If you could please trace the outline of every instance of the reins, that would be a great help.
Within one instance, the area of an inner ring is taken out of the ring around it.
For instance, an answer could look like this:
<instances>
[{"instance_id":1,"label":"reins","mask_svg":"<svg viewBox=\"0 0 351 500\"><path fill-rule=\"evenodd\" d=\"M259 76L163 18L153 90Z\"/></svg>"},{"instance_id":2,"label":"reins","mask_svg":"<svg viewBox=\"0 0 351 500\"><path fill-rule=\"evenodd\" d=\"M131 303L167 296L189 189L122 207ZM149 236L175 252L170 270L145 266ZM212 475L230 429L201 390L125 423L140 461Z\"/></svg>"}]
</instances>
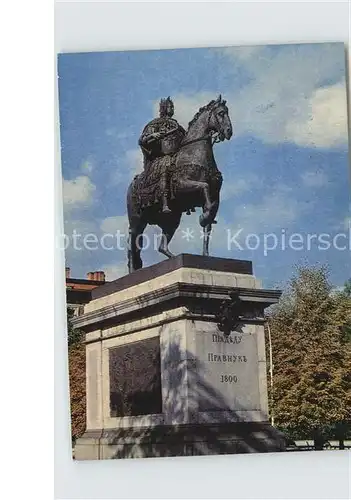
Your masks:
<instances>
[{"instance_id":1,"label":"reins","mask_svg":"<svg viewBox=\"0 0 351 500\"><path fill-rule=\"evenodd\" d=\"M219 138L219 132L218 132L213 135L208 134L204 136L202 136L198 138L187 141L186 142L181 144L179 149L181 149L184 147L197 142L205 140L212 140L213 138L213 142L211 142L211 146L212 145L216 143L221 142ZM207 128L214 110L214 107L210 112L208 117L207 126ZM220 128L220 124L219 124L217 116L215 114L216 121L219 128Z\"/></svg>"}]
</instances>

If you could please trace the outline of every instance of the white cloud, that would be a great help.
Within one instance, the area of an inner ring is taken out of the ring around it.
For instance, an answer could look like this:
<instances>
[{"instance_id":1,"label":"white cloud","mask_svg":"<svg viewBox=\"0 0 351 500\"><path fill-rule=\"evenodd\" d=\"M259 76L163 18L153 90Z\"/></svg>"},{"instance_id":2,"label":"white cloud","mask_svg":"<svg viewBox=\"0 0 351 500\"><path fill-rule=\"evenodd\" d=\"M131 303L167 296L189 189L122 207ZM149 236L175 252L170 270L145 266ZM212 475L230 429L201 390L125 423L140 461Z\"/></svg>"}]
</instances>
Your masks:
<instances>
[{"instance_id":1,"label":"white cloud","mask_svg":"<svg viewBox=\"0 0 351 500\"><path fill-rule=\"evenodd\" d=\"M302 183L307 187L315 187L317 188L326 186L329 183L328 178L325 173L316 171L307 171L301 175Z\"/></svg>"},{"instance_id":2,"label":"white cloud","mask_svg":"<svg viewBox=\"0 0 351 500\"><path fill-rule=\"evenodd\" d=\"M96 221L91 219L89 220L81 219L67 218L64 222L64 231L67 236L71 236L73 232L78 233L83 235L90 233L96 233L98 228Z\"/></svg>"},{"instance_id":3,"label":"white cloud","mask_svg":"<svg viewBox=\"0 0 351 500\"><path fill-rule=\"evenodd\" d=\"M133 149L127 150L121 162L116 161L116 166L112 173L111 180L113 184L127 184L133 180L134 176L142 172L143 168L143 156L141 151L138 147L138 149Z\"/></svg>"},{"instance_id":4,"label":"white cloud","mask_svg":"<svg viewBox=\"0 0 351 500\"><path fill-rule=\"evenodd\" d=\"M143 170L143 157L142 153L140 149L134 149L130 150L127 150L125 154L125 160L127 164L129 171L133 176L139 173Z\"/></svg>"},{"instance_id":5,"label":"white cloud","mask_svg":"<svg viewBox=\"0 0 351 500\"><path fill-rule=\"evenodd\" d=\"M120 216L116 216L108 217L102 220L100 224L100 230L104 233L114 234L118 231L122 232L120 233L128 234L128 219L127 215L124 215Z\"/></svg>"},{"instance_id":6,"label":"white cloud","mask_svg":"<svg viewBox=\"0 0 351 500\"><path fill-rule=\"evenodd\" d=\"M347 107L345 85L340 83L335 85L318 89L313 92L307 103L306 110L290 122L289 120L286 125L286 133L288 138L297 144L303 146L312 146L322 148L326 148L346 145L348 140ZM308 115L305 114L308 109Z\"/></svg>"},{"instance_id":7,"label":"white cloud","mask_svg":"<svg viewBox=\"0 0 351 500\"><path fill-rule=\"evenodd\" d=\"M88 173L90 174L93 170L94 166L91 160L86 160L82 163L81 168L82 173Z\"/></svg>"},{"instance_id":8,"label":"white cloud","mask_svg":"<svg viewBox=\"0 0 351 500\"><path fill-rule=\"evenodd\" d=\"M263 197L261 201L255 204L238 205L233 211L233 217L232 221L226 221L226 225L232 229L239 228L243 228L245 233L258 233L274 231L278 231L289 226L297 221L301 215L311 210L311 203L303 203L293 196L293 189L284 185L280 185L275 188L271 188L271 192Z\"/></svg>"},{"instance_id":9,"label":"white cloud","mask_svg":"<svg viewBox=\"0 0 351 500\"><path fill-rule=\"evenodd\" d=\"M347 143L347 117L346 88L344 80L334 85L325 86L325 82L336 75L340 78L340 66L343 62L341 44L312 44L303 46L295 45L287 45L274 52L268 47L253 46L216 49L225 59L233 62L233 71L238 72L238 63L249 76L247 85L235 92L226 93L223 97L227 100L235 135L246 134L254 135L267 143L293 142L300 146L327 147L344 147ZM198 109L217 97L217 91L203 91L196 94L180 94L172 96L175 107L175 117L185 129ZM158 116L159 99L153 102L154 116Z\"/></svg>"},{"instance_id":10,"label":"white cloud","mask_svg":"<svg viewBox=\"0 0 351 500\"><path fill-rule=\"evenodd\" d=\"M66 248L65 251L66 264L73 267L82 265L89 261L89 252L84 247L84 238L89 234L98 234L98 227L95 220L74 219L69 217L64 222L64 233L66 237L65 240L60 240L60 244Z\"/></svg>"},{"instance_id":11,"label":"white cloud","mask_svg":"<svg viewBox=\"0 0 351 500\"><path fill-rule=\"evenodd\" d=\"M347 113L345 84L344 79L335 85L325 86L324 82L336 76L340 78L340 66L343 62L342 44L312 44L303 46L295 45L288 45L273 52L267 47L255 47L227 48L222 51L223 56L233 60L233 70L237 71L238 60L250 77L249 83L237 92L223 97L227 98L231 117L236 134L251 134L268 143L293 142L299 145L320 147L343 146L347 145Z\"/></svg>"},{"instance_id":12,"label":"white cloud","mask_svg":"<svg viewBox=\"0 0 351 500\"><path fill-rule=\"evenodd\" d=\"M236 179L231 179L226 182L223 182L223 186L221 189L221 201L225 201L230 199L233 197L238 197L244 193L251 191L260 187L262 187L262 181L257 175L251 174L247 174L245 178L241 177Z\"/></svg>"},{"instance_id":13,"label":"white cloud","mask_svg":"<svg viewBox=\"0 0 351 500\"><path fill-rule=\"evenodd\" d=\"M112 265L106 265L101 267L104 271L106 276L106 280L109 281L115 280L119 278L128 274L127 262L123 263L119 263Z\"/></svg>"},{"instance_id":14,"label":"white cloud","mask_svg":"<svg viewBox=\"0 0 351 500\"><path fill-rule=\"evenodd\" d=\"M96 189L96 187L91 181L88 176L82 176L79 176L72 180L63 180L63 198L65 209L69 209L90 206L93 200L93 196Z\"/></svg>"}]
</instances>

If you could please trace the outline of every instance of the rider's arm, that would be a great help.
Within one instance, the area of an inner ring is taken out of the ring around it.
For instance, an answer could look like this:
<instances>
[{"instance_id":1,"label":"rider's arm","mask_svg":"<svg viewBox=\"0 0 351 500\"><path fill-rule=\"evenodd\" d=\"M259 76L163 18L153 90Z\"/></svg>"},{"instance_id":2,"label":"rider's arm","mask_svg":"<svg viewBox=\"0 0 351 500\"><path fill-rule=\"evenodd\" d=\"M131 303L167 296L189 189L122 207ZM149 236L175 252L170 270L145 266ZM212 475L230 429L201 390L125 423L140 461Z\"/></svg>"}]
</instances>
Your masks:
<instances>
[{"instance_id":1,"label":"rider's arm","mask_svg":"<svg viewBox=\"0 0 351 500\"><path fill-rule=\"evenodd\" d=\"M150 142L156 139L155 134L159 135L158 134L158 130L157 132L156 127L150 127L142 133L142 134L138 141L140 146L144 146L148 144Z\"/></svg>"}]
</instances>

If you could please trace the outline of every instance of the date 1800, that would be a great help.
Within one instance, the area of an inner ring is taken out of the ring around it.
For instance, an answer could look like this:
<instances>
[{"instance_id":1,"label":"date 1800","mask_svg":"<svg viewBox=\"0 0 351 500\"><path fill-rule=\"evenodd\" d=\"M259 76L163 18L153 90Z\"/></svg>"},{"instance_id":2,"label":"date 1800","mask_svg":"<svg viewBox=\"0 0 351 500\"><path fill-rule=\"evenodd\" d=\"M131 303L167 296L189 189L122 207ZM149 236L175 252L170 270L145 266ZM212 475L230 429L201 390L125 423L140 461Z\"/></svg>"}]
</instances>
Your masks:
<instances>
[{"instance_id":1,"label":"date 1800","mask_svg":"<svg viewBox=\"0 0 351 500\"><path fill-rule=\"evenodd\" d=\"M238 379L236 375L221 375L220 382L223 383L237 383Z\"/></svg>"}]
</instances>

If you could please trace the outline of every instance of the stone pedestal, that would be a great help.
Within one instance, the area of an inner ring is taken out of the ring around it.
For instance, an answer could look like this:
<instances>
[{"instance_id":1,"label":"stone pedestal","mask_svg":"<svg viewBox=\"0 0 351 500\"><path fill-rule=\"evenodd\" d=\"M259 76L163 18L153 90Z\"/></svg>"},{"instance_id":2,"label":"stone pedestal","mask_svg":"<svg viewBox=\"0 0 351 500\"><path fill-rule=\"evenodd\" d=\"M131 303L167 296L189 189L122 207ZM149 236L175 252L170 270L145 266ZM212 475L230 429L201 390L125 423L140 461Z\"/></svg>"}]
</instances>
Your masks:
<instances>
[{"instance_id":1,"label":"stone pedestal","mask_svg":"<svg viewBox=\"0 0 351 500\"><path fill-rule=\"evenodd\" d=\"M83 315L75 319L75 325L86 332L87 383L87 422L85 435L76 442L75 459L96 459L277 451L285 449L285 439L268 423L268 412L263 310L280 299L280 291L262 289L259 281L252 275L252 262L183 254L174 258L136 272L100 287L92 292L92 301L85 306ZM222 305L230 302L229 293L237 291L240 299L240 317L235 329L229 333L220 330L220 313Z\"/></svg>"}]
</instances>

